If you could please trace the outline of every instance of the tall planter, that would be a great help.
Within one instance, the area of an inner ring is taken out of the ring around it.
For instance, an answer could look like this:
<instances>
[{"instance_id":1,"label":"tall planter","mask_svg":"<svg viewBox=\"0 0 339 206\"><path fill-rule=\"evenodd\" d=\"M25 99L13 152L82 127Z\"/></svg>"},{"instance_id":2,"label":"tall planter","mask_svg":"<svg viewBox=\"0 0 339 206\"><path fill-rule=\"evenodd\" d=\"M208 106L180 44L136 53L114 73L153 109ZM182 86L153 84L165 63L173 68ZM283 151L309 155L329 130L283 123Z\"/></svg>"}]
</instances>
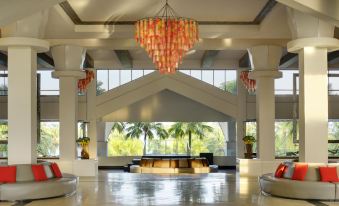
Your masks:
<instances>
[{"instance_id":1,"label":"tall planter","mask_svg":"<svg viewBox=\"0 0 339 206\"><path fill-rule=\"evenodd\" d=\"M253 144L245 144L246 148L245 158L248 159L252 159L253 151Z\"/></svg>"}]
</instances>

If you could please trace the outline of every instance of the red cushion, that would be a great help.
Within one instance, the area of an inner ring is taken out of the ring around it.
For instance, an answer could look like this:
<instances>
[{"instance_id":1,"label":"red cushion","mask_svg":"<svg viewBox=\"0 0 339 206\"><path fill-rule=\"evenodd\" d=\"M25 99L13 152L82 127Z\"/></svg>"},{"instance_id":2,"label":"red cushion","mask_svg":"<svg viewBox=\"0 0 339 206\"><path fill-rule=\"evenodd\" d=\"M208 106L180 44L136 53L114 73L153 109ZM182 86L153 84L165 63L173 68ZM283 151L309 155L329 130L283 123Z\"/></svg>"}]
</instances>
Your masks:
<instances>
[{"instance_id":1,"label":"red cushion","mask_svg":"<svg viewBox=\"0 0 339 206\"><path fill-rule=\"evenodd\" d=\"M303 181L307 173L308 168L308 164L302 164L299 163L295 164L295 168L292 176L292 180L298 180Z\"/></svg>"},{"instance_id":2,"label":"red cushion","mask_svg":"<svg viewBox=\"0 0 339 206\"><path fill-rule=\"evenodd\" d=\"M58 163L53 163L50 165L51 167L55 177L58 178L62 178L62 174L57 164Z\"/></svg>"},{"instance_id":3,"label":"red cushion","mask_svg":"<svg viewBox=\"0 0 339 206\"><path fill-rule=\"evenodd\" d=\"M32 166L32 170L34 177L35 181L44 181L48 179L45 172L43 165L32 165L31 168Z\"/></svg>"},{"instance_id":4,"label":"red cushion","mask_svg":"<svg viewBox=\"0 0 339 206\"><path fill-rule=\"evenodd\" d=\"M16 166L2 166L4 167L0 167L0 182L7 183L11 183L16 182Z\"/></svg>"},{"instance_id":5,"label":"red cushion","mask_svg":"<svg viewBox=\"0 0 339 206\"><path fill-rule=\"evenodd\" d=\"M280 178L283 176L285 168L286 168L286 164L285 166L282 162L277 168L275 172L275 177Z\"/></svg>"},{"instance_id":6,"label":"red cushion","mask_svg":"<svg viewBox=\"0 0 339 206\"><path fill-rule=\"evenodd\" d=\"M338 176L337 175L337 171L336 167L319 167L320 177L321 175L321 181L324 182L339 182Z\"/></svg>"}]
</instances>

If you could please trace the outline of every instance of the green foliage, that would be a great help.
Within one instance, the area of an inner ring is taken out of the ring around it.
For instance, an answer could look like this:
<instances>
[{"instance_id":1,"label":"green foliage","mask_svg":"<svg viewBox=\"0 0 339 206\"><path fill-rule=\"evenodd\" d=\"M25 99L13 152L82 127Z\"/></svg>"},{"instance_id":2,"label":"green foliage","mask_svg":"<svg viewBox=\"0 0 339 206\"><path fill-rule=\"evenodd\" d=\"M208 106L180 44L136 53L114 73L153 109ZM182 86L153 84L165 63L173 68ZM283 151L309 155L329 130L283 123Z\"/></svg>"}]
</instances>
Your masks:
<instances>
[{"instance_id":1,"label":"green foliage","mask_svg":"<svg viewBox=\"0 0 339 206\"><path fill-rule=\"evenodd\" d=\"M279 122L275 122L275 152L276 156L292 156L289 154L294 154L299 150L298 145L293 143L293 121L283 121Z\"/></svg>"},{"instance_id":2,"label":"green foliage","mask_svg":"<svg viewBox=\"0 0 339 206\"><path fill-rule=\"evenodd\" d=\"M143 154L146 154L147 149L146 146L147 139L153 139L155 136L156 135L161 139L165 139L169 136L167 132L161 123L157 123L151 122L152 123L146 122L138 122L134 123L128 123L126 130L127 131L126 138L139 138L142 134L144 138L144 150Z\"/></svg>"},{"instance_id":3,"label":"green foliage","mask_svg":"<svg viewBox=\"0 0 339 206\"><path fill-rule=\"evenodd\" d=\"M103 87L102 89L103 83L102 81L97 81L96 86L96 95L99 95L105 92L106 91Z\"/></svg>"},{"instance_id":4,"label":"green foliage","mask_svg":"<svg viewBox=\"0 0 339 206\"><path fill-rule=\"evenodd\" d=\"M131 138L127 139L125 138L124 134L114 131L109 135L108 148L108 156L141 156L143 153L143 142L139 139L135 138Z\"/></svg>"},{"instance_id":5,"label":"green foliage","mask_svg":"<svg viewBox=\"0 0 339 206\"><path fill-rule=\"evenodd\" d=\"M256 141L255 137L251 135L247 135L245 136L244 136L242 140L243 140L245 144L254 144Z\"/></svg>"},{"instance_id":6,"label":"green foliage","mask_svg":"<svg viewBox=\"0 0 339 206\"><path fill-rule=\"evenodd\" d=\"M228 81L223 83L218 87L221 89L225 91L229 92L233 94L236 94L237 92L237 87L236 80L230 80L232 81Z\"/></svg>"},{"instance_id":7,"label":"green foliage","mask_svg":"<svg viewBox=\"0 0 339 206\"><path fill-rule=\"evenodd\" d=\"M58 148L59 150L59 125L56 123L46 122L42 122L41 125L41 131L40 142L37 146L37 150L38 156L42 157L46 157L55 156L59 153Z\"/></svg>"}]
</instances>

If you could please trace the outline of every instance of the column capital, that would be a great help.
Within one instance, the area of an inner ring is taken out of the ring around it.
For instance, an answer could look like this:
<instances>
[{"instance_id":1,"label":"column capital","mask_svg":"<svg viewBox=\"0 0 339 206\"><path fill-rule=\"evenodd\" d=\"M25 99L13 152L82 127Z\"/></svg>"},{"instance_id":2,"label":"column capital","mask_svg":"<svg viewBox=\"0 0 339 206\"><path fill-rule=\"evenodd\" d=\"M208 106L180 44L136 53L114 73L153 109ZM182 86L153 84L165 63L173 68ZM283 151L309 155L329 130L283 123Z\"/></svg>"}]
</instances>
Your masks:
<instances>
[{"instance_id":1,"label":"column capital","mask_svg":"<svg viewBox=\"0 0 339 206\"><path fill-rule=\"evenodd\" d=\"M85 72L81 71L77 71L73 70L74 71L66 70L59 70L57 71L53 71L52 73L52 77L55 78L59 78L57 79L64 77L74 77L76 79L82 79L86 77L86 76Z\"/></svg>"},{"instance_id":2,"label":"column capital","mask_svg":"<svg viewBox=\"0 0 339 206\"><path fill-rule=\"evenodd\" d=\"M249 78L252 79L267 78L271 78L275 79L283 77L282 76L282 72L278 71L278 70L274 68L272 69L255 69L255 70L250 72L249 74Z\"/></svg>"},{"instance_id":3,"label":"column capital","mask_svg":"<svg viewBox=\"0 0 339 206\"><path fill-rule=\"evenodd\" d=\"M86 51L86 49L80 46L70 45L56 45L58 46L53 46L51 47L51 51L53 58L55 66L55 70L66 71L81 71L85 57Z\"/></svg>"},{"instance_id":4,"label":"column capital","mask_svg":"<svg viewBox=\"0 0 339 206\"><path fill-rule=\"evenodd\" d=\"M47 52L49 49L49 42L44 40L34 38L20 37L7 37L3 38L0 38L0 50L2 50L7 51L9 47L29 47L31 48L39 53L43 52Z\"/></svg>"},{"instance_id":5,"label":"column capital","mask_svg":"<svg viewBox=\"0 0 339 206\"><path fill-rule=\"evenodd\" d=\"M323 48L327 48L329 52L334 51L339 49L339 40L335 38L329 37L313 37L309 38L303 38L290 41L287 45L288 52L296 53L300 50L306 47Z\"/></svg>"},{"instance_id":6,"label":"column capital","mask_svg":"<svg viewBox=\"0 0 339 206\"><path fill-rule=\"evenodd\" d=\"M248 49L249 57L250 57L251 67L255 70L266 71L277 70L279 66L281 55L282 57L282 47L273 45L260 45Z\"/></svg>"}]
</instances>

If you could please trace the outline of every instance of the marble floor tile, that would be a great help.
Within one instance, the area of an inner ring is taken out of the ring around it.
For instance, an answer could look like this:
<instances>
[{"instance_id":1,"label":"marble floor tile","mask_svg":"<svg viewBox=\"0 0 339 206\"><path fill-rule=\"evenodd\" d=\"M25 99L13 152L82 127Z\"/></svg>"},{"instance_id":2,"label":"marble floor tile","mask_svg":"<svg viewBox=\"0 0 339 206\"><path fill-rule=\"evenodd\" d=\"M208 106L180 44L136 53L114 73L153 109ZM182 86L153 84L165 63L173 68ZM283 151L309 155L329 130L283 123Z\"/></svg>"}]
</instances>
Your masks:
<instances>
[{"instance_id":1,"label":"marble floor tile","mask_svg":"<svg viewBox=\"0 0 339 206\"><path fill-rule=\"evenodd\" d=\"M262 195L259 190L257 178L241 178L234 172L203 174L181 174L177 175L161 174L142 174L120 173L105 171L100 171L98 177L81 177L78 191L74 196L35 201L25 204L28 206L89 206L100 205L104 206L123 205L203 205L234 205L245 206L249 205L254 206L278 206L282 205L286 206L319 205L339 205L339 203L333 202L310 202L298 200L293 200ZM19 204L8 202L1 202L0 205L17 205Z\"/></svg>"}]
</instances>

